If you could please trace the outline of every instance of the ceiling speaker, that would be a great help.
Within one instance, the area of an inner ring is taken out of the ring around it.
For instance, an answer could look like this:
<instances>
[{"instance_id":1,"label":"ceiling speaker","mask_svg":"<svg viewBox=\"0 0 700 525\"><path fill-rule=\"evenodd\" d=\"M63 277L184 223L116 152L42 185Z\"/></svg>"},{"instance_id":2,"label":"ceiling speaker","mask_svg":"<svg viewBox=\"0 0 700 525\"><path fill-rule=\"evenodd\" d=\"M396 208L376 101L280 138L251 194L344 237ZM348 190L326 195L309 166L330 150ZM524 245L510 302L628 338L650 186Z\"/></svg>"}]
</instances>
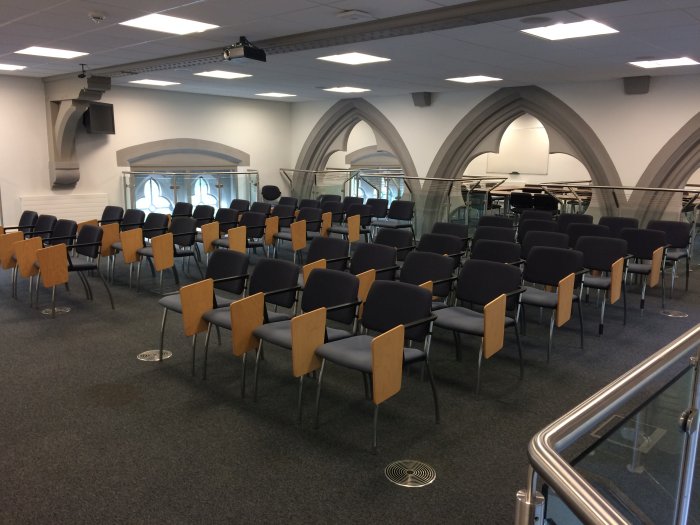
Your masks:
<instances>
[{"instance_id":1,"label":"ceiling speaker","mask_svg":"<svg viewBox=\"0 0 700 525\"><path fill-rule=\"evenodd\" d=\"M650 87L650 76L637 76L633 77L623 77L624 91L626 95L648 94Z\"/></svg>"}]
</instances>

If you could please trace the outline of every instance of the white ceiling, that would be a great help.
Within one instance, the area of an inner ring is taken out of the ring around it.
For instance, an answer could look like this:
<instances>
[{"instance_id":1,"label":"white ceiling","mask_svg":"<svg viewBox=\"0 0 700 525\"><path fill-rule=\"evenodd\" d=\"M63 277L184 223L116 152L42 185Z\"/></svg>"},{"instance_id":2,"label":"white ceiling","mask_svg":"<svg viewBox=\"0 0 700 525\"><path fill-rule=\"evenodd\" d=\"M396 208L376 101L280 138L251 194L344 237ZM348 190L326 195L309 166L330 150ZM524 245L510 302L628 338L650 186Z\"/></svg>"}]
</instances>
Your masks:
<instances>
[{"instance_id":1,"label":"white ceiling","mask_svg":"<svg viewBox=\"0 0 700 525\"><path fill-rule=\"evenodd\" d=\"M44 77L79 73L81 61L96 73L111 76L113 85L128 85L129 80L149 78L182 82L166 90L253 98L259 92L281 91L298 95L293 101L347 97L320 90L323 86L350 85L372 89L367 95L396 95L422 91L437 92L470 90L475 87L444 81L449 77L481 74L503 78L502 86L612 79L640 75L700 74L700 66L667 69L643 70L626 64L634 59L688 56L700 61L700 0L633 0L603 3L599 0L487 0L464 1L441 0L2 0L0 4L0 63L27 65L25 70L8 75ZM522 19L528 16L546 16L552 22L568 22L591 18L620 30L617 34L555 42L546 41L524 34L519 30L537 25ZM122 21L155 12L216 24L222 27L192 36L176 36L117 25ZM131 75L118 74L125 66L201 51L213 64L181 64L174 68ZM218 61L220 49L237 41L241 35L269 50L266 63L244 60ZM356 50L390 58L390 62L350 67L316 60L320 56ZM88 56L66 60L17 55L14 51L34 45L88 52ZM196 77L193 73L214 68L251 74L250 79L224 80ZM411 30L407 26L442 15L442 22L455 27L433 31ZM482 7L482 18L471 18L468 26L458 22L456 9ZM366 33L384 20L402 15L410 15L382 28L382 35L399 35L379 39ZM344 10L362 10L372 16L368 21L354 21L338 16ZM106 16L99 25L89 19L92 12ZM578 6L568 10L549 12L542 5L556 8ZM354 43L337 43L335 33ZM278 44L295 43L297 52Z\"/></svg>"}]
</instances>

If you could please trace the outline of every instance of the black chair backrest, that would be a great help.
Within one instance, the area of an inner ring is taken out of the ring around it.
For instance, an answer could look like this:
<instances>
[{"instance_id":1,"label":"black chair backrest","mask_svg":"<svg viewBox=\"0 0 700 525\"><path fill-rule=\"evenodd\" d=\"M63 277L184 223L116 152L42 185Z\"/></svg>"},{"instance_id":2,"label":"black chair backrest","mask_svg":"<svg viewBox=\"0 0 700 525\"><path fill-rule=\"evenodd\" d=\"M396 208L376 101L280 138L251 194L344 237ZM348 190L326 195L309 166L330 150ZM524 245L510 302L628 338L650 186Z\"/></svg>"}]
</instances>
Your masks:
<instances>
[{"instance_id":1,"label":"black chair backrest","mask_svg":"<svg viewBox=\"0 0 700 525\"><path fill-rule=\"evenodd\" d=\"M101 218L100 223L105 224L117 222L121 222L123 218L124 214L124 208L117 206L109 206L109 205L104 208Z\"/></svg>"},{"instance_id":2,"label":"black chair backrest","mask_svg":"<svg viewBox=\"0 0 700 525\"><path fill-rule=\"evenodd\" d=\"M470 260L466 261L460 273L456 286L456 298L461 301L481 306L485 305L502 294L512 292L521 287L521 274L520 269L514 266L497 262L484 260ZM513 309L517 301L517 296L508 299L507 309Z\"/></svg>"},{"instance_id":3,"label":"black chair backrest","mask_svg":"<svg viewBox=\"0 0 700 525\"><path fill-rule=\"evenodd\" d=\"M322 205L327 202L336 202L341 203L342 199L343 198L339 195L331 194L323 194L319 196L319 201L320 201Z\"/></svg>"},{"instance_id":4,"label":"black chair backrest","mask_svg":"<svg viewBox=\"0 0 700 525\"><path fill-rule=\"evenodd\" d=\"M478 226L473 234L472 245L482 239L496 240L508 242L514 242L515 233L514 230L506 228L494 226Z\"/></svg>"},{"instance_id":5,"label":"black chair backrest","mask_svg":"<svg viewBox=\"0 0 700 525\"><path fill-rule=\"evenodd\" d=\"M569 225L566 232L569 236L569 246L574 248L580 236L595 236L599 237L612 236L610 229L607 226L599 224L592 224L574 223Z\"/></svg>"},{"instance_id":6,"label":"black chair backrest","mask_svg":"<svg viewBox=\"0 0 700 525\"><path fill-rule=\"evenodd\" d=\"M311 271L304 287L301 302L301 308L303 312L308 312L321 307L329 308L338 305L356 302L358 297L359 281L357 277L346 272L335 270L318 268ZM356 306L326 312L327 318L342 323L349 324L354 320Z\"/></svg>"},{"instance_id":7,"label":"black chair backrest","mask_svg":"<svg viewBox=\"0 0 700 525\"><path fill-rule=\"evenodd\" d=\"M509 200L511 209L517 212L522 210L529 209L533 207L533 198L531 193L521 192L515 191L510 193Z\"/></svg>"},{"instance_id":8,"label":"black chair backrest","mask_svg":"<svg viewBox=\"0 0 700 525\"><path fill-rule=\"evenodd\" d=\"M342 202L343 208L343 212L347 214L347 212L352 205L356 205L358 204L362 205L364 203L364 199L361 197L349 196L345 196Z\"/></svg>"},{"instance_id":9,"label":"black chair backrest","mask_svg":"<svg viewBox=\"0 0 700 525\"><path fill-rule=\"evenodd\" d=\"M288 205L278 205L274 207L271 215L279 217L279 228L288 227L294 219L295 207Z\"/></svg>"},{"instance_id":10,"label":"black chair backrest","mask_svg":"<svg viewBox=\"0 0 700 525\"><path fill-rule=\"evenodd\" d=\"M250 202L245 199L233 199L230 204L229 208L237 210L240 212L248 211L250 207Z\"/></svg>"},{"instance_id":11,"label":"black chair backrest","mask_svg":"<svg viewBox=\"0 0 700 525\"><path fill-rule=\"evenodd\" d=\"M619 259L624 257L628 254L627 241L621 238L611 237L581 236L576 243L575 249L583 253L583 263L585 267L591 270L604 271L610 271L612 264Z\"/></svg>"},{"instance_id":12,"label":"black chair backrest","mask_svg":"<svg viewBox=\"0 0 700 525\"><path fill-rule=\"evenodd\" d=\"M192 215L193 205L187 202L176 202L172 213L172 217L180 216L181 217L189 217Z\"/></svg>"},{"instance_id":13,"label":"black chair backrest","mask_svg":"<svg viewBox=\"0 0 700 525\"><path fill-rule=\"evenodd\" d=\"M530 209L522 212L519 218L519 224L527 220L545 220L552 221L553 217L552 213L550 211Z\"/></svg>"},{"instance_id":14,"label":"black chair backrest","mask_svg":"<svg viewBox=\"0 0 700 525\"><path fill-rule=\"evenodd\" d=\"M239 210L230 208L219 208L216 213L214 220L219 223L219 228L220 232L225 232L229 229L236 226L238 224L238 220Z\"/></svg>"},{"instance_id":15,"label":"black chair backrest","mask_svg":"<svg viewBox=\"0 0 700 525\"><path fill-rule=\"evenodd\" d=\"M38 216L38 218L34 228L32 231L37 233L36 234L31 236L38 236L44 239L48 238L53 230L57 221L56 216L43 214Z\"/></svg>"},{"instance_id":16,"label":"black chair backrest","mask_svg":"<svg viewBox=\"0 0 700 525\"><path fill-rule=\"evenodd\" d=\"M620 237L628 242L628 252L636 258L647 260L651 259L654 251L658 248L667 244L665 232L658 230L629 228L623 228L620 233Z\"/></svg>"},{"instance_id":17,"label":"black chair backrest","mask_svg":"<svg viewBox=\"0 0 700 525\"><path fill-rule=\"evenodd\" d=\"M280 197L276 207L279 206L287 206L291 207L295 210L298 206L298 199L294 197L284 196L285 197Z\"/></svg>"},{"instance_id":18,"label":"black chair backrest","mask_svg":"<svg viewBox=\"0 0 700 525\"><path fill-rule=\"evenodd\" d=\"M652 220L647 225L647 229L664 231L666 235L666 242L672 248L687 248L689 244L692 224L687 222L660 220Z\"/></svg>"},{"instance_id":19,"label":"black chair backrest","mask_svg":"<svg viewBox=\"0 0 700 525\"><path fill-rule=\"evenodd\" d=\"M417 285L423 284L428 281L437 281L449 278L452 276L454 265L452 258L435 253L414 251L406 255L404 263L402 267L399 280L406 283ZM451 282L433 284L433 295L439 297L446 297L449 293L451 289Z\"/></svg>"},{"instance_id":20,"label":"black chair backrest","mask_svg":"<svg viewBox=\"0 0 700 525\"><path fill-rule=\"evenodd\" d=\"M522 257L526 259L531 249L536 246L544 246L564 248L569 248L569 235L557 231L553 232L549 231L529 231L524 237L522 243Z\"/></svg>"},{"instance_id":21,"label":"black chair backrest","mask_svg":"<svg viewBox=\"0 0 700 525\"><path fill-rule=\"evenodd\" d=\"M127 209L121 222L121 227L119 228L123 231L126 231L138 228L143 226L146 216L144 210L132 209Z\"/></svg>"},{"instance_id":22,"label":"black chair backrest","mask_svg":"<svg viewBox=\"0 0 700 525\"><path fill-rule=\"evenodd\" d=\"M374 239L375 244L383 245L393 247L397 249L397 257L399 261L404 260L408 250L399 250L402 248L406 248L413 245L413 237L410 231L405 229L379 228Z\"/></svg>"},{"instance_id":23,"label":"black chair backrest","mask_svg":"<svg viewBox=\"0 0 700 525\"><path fill-rule=\"evenodd\" d=\"M441 222L435 222L430 233L452 235L461 239L462 241L462 246L461 251L466 251L469 234L467 225L461 223Z\"/></svg>"},{"instance_id":24,"label":"black chair backrest","mask_svg":"<svg viewBox=\"0 0 700 525\"><path fill-rule=\"evenodd\" d=\"M76 243L78 245L75 250L80 255L94 259L98 257L100 253L103 232L102 228L91 224L87 224L82 226L77 236Z\"/></svg>"},{"instance_id":25,"label":"black chair backrest","mask_svg":"<svg viewBox=\"0 0 700 525\"><path fill-rule=\"evenodd\" d=\"M349 242L345 239L337 237L323 237L319 236L313 238L310 243L308 248L306 260L306 264L323 259L334 259L347 257L349 248ZM327 262L327 269L345 270L347 263L347 258L341 261Z\"/></svg>"},{"instance_id":26,"label":"black chair backrest","mask_svg":"<svg viewBox=\"0 0 700 525\"><path fill-rule=\"evenodd\" d=\"M18 231L25 233L29 233L35 226L37 222L38 218L38 213L34 211L28 210L24 210L21 215L18 224Z\"/></svg>"},{"instance_id":27,"label":"black chair backrest","mask_svg":"<svg viewBox=\"0 0 700 525\"><path fill-rule=\"evenodd\" d=\"M379 270L394 266L396 265L396 251L393 247L372 243L356 243L355 249L351 257L350 266L351 273L357 275L371 269ZM383 272L376 275L376 279L388 279L392 280L395 272Z\"/></svg>"},{"instance_id":28,"label":"black chair backrest","mask_svg":"<svg viewBox=\"0 0 700 525\"><path fill-rule=\"evenodd\" d=\"M166 233L168 226L168 219L167 215L159 213L149 213L144 222L143 229L144 238L151 238Z\"/></svg>"},{"instance_id":29,"label":"black chair backrest","mask_svg":"<svg viewBox=\"0 0 700 525\"><path fill-rule=\"evenodd\" d=\"M532 219L528 219L520 222L517 233L517 241L521 243L528 232L535 231L558 232L558 226L553 220Z\"/></svg>"},{"instance_id":30,"label":"black chair backrest","mask_svg":"<svg viewBox=\"0 0 700 525\"><path fill-rule=\"evenodd\" d=\"M173 244L183 247L188 247L195 244L197 221L192 217L173 217L170 226L170 231L173 235Z\"/></svg>"},{"instance_id":31,"label":"black chair backrest","mask_svg":"<svg viewBox=\"0 0 700 525\"><path fill-rule=\"evenodd\" d=\"M415 203L412 201L394 200L389 208L387 216L389 219L410 221L413 217Z\"/></svg>"},{"instance_id":32,"label":"black chair backrest","mask_svg":"<svg viewBox=\"0 0 700 525\"><path fill-rule=\"evenodd\" d=\"M368 198L365 204L371 208L370 215L374 218L383 218L386 216L388 209L388 199L376 198Z\"/></svg>"},{"instance_id":33,"label":"black chair backrest","mask_svg":"<svg viewBox=\"0 0 700 525\"><path fill-rule=\"evenodd\" d=\"M321 208L321 203L319 200L313 199L301 199L299 203L299 208L306 208L304 207L313 208Z\"/></svg>"},{"instance_id":34,"label":"black chair backrest","mask_svg":"<svg viewBox=\"0 0 700 525\"><path fill-rule=\"evenodd\" d=\"M201 227L201 226L210 222L214 219L215 212L215 208L213 206L205 205L200 204L195 207L192 213L192 217L196 220L197 227Z\"/></svg>"},{"instance_id":35,"label":"black chair backrest","mask_svg":"<svg viewBox=\"0 0 700 525\"><path fill-rule=\"evenodd\" d=\"M513 228L513 221L510 217L495 215L482 215L477 223L477 227L484 226L489 226L507 228Z\"/></svg>"},{"instance_id":36,"label":"black chair backrest","mask_svg":"<svg viewBox=\"0 0 700 525\"><path fill-rule=\"evenodd\" d=\"M370 207L361 203L356 203L349 206L346 211L346 218L352 216L356 215L360 215L360 227L368 227L371 223L372 216Z\"/></svg>"},{"instance_id":37,"label":"black chair backrest","mask_svg":"<svg viewBox=\"0 0 700 525\"><path fill-rule=\"evenodd\" d=\"M610 236L619 237L623 228L639 228L639 223L638 219L631 217L604 216L599 219L598 224L606 226L610 229Z\"/></svg>"},{"instance_id":38,"label":"black chair backrest","mask_svg":"<svg viewBox=\"0 0 700 525\"><path fill-rule=\"evenodd\" d=\"M593 217L589 215L566 213L562 213L557 218L557 223L560 233L567 233L568 225L577 223L584 224L593 224Z\"/></svg>"},{"instance_id":39,"label":"black chair backrest","mask_svg":"<svg viewBox=\"0 0 700 525\"><path fill-rule=\"evenodd\" d=\"M271 211L271 204L262 202L255 202L251 204L249 211L259 213L263 213L266 217L270 215Z\"/></svg>"},{"instance_id":40,"label":"black chair backrest","mask_svg":"<svg viewBox=\"0 0 700 525\"><path fill-rule=\"evenodd\" d=\"M531 249L526 260L525 268L523 274L523 279L528 282L553 286L557 286L561 279L584 268L583 261L583 254L579 251L570 249L536 246Z\"/></svg>"},{"instance_id":41,"label":"black chair backrest","mask_svg":"<svg viewBox=\"0 0 700 525\"><path fill-rule=\"evenodd\" d=\"M459 255L462 250L463 244L462 239L453 235L434 233L427 233L422 235L416 248L417 251L436 253L442 255L448 255L452 257L456 268L459 261Z\"/></svg>"},{"instance_id":42,"label":"black chair backrest","mask_svg":"<svg viewBox=\"0 0 700 525\"><path fill-rule=\"evenodd\" d=\"M249 211L243 213L239 221L239 226L246 226L246 237L249 239L258 239L264 236L266 216L262 213L258 213L253 211Z\"/></svg>"},{"instance_id":43,"label":"black chair backrest","mask_svg":"<svg viewBox=\"0 0 700 525\"><path fill-rule=\"evenodd\" d=\"M471 249L470 258L477 260L485 260L503 263L514 263L521 259L521 245L515 242L485 239L481 239L474 243Z\"/></svg>"},{"instance_id":44,"label":"black chair backrest","mask_svg":"<svg viewBox=\"0 0 700 525\"><path fill-rule=\"evenodd\" d=\"M71 244L74 240L77 233L77 225L76 221L63 219L58 219L55 224L53 230L47 240L47 245L67 244Z\"/></svg>"},{"instance_id":45,"label":"black chair backrest","mask_svg":"<svg viewBox=\"0 0 700 525\"><path fill-rule=\"evenodd\" d=\"M257 262L250 276L249 294L252 295L259 292L267 292L289 288L297 286L299 271L299 267L291 262L278 259L262 259ZM296 291L291 291L272 295L266 297L266 302L280 306L289 308L295 303Z\"/></svg>"},{"instance_id":46,"label":"black chair backrest","mask_svg":"<svg viewBox=\"0 0 700 525\"><path fill-rule=\"evenodd\" d=\"M261 194L263 198L268 201L273 201L279 198L281 194L279 187L272 185L266 185L261 188Z\"/></svg>"},{"instance_id":47,"label":"black chair backrest","mask_svg":"<svg viewBox=\"0 0 700 525\"><path fill-rule=\"evenodd\" d=\"M332 222L337 223L341 222L343 218L343 214L342 203L339 201L327 201L323 202L321 207L322 213L330 212L332 215Z\"/></svg>"},{"instance_id":48,"label":"black chair backrest","mask_svg":"<svg viewBox=\"0 0 700 525\"><path fill-rule=\"evenodd\" d=\"M390 281L375 281L370 288L363 310L362 325L371 330L378 332L385 332L400 324L407 324L430 316L432 307L432 294L428 290L412 284ZM405 333L405 338L422 342L429 333L429 322L422 325L407 329Z\"/></svg>"},{"instance_id":49,"label":"black chair backrest","mask_svg":"<svg viewBox=\"0 0 700 525\"><path fill-rule=\"evenodd\" d=\"M205 276L214 280L246 274L248 270L249 262L249 258L247 254L227 249L215 250L210 254ZM215 288L235 294L242 294L245 289L245 279L238 279L236 280L226 281L219 283L214 283Z\"/></svg>"},{"instance_id":50,"label":"black chair backrest","mask_svg":"<svg viewBox=\"0 0 700 525\"><path fill-rule=\"evenodd\" d=\"M558 210L559 205L559 201L553 196L544 192L539 194L533 194L533 205L534 209L539 210L544 210L554 212Z\"/></svg>"},{"instance_id":51,"label":"black chair backrest","mask_svg":"<svg viewBox=\"0 0 700 525\"><path fill-rule=\"evenodd\" d=\"M307 231L316 232L320 231L321 223L321 219L322 211L320 208L310 207L305 207L300 209L296 219L298 221L305 220L307 221L306 228Z\"/></svg>"}]
</instances>

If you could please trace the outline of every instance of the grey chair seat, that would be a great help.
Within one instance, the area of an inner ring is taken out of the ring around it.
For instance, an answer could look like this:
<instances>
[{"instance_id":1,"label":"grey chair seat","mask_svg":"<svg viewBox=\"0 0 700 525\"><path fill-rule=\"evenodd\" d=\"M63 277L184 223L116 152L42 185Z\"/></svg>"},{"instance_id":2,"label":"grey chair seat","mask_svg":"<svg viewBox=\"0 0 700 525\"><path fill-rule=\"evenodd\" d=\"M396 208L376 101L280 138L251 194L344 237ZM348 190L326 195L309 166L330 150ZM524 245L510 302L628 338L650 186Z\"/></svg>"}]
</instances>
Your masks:
<instances>
[{"instance_id":1,"label":"grey chair seat","mask_svg":"<svg viewBox=\"0 0 700 525\"><path fill-rule=\"evenodd\" d=\"M158 301L159 305L181 314L182 310L181 298L179 293L175 293L163 297ZM215 299L217 308L228 311L228 306L234 301L239 298L233 298L217 295L215 295Z\"/></svg>"},{"instance_id":2,"label":"grey chair seat","mask_svg":"<svg viewBox=\"0 0 700 525\"><path fill-rule=\"evenodd\" d=\"M677 261L684 258L688 258L688 250L684 248L671 248L666 251L666 261Z\"/></svg>"},{"instance_id":3,"label":"grey chair seat","mask_svg":"<svg viewBox=\"0 0 700 525\"><path fill-rule=\"evenodd\" d=\"M137 250L137 254L149 257L153 257L153 250L151 246L147 246L147 247L140 248Z\"/></svg>"},{"instance_id":4,"label":"grey chair seat","mask_svg":"<svg viewBox=\"0 0 700 525\"><path fill-rule=\"evenodd\" d=\"M112 243L111 248L118 251L122 251L122 243L121 241L117 241L117 242Z\"/></svg>"},{"instance_id":5,"label":"grey chair seat","mask_svg":"<svg viewBox=\"0 0 700 525\"><path fill-rule=\"evenodd\" d=\"M291 333L291 319L277 322L268 323L258 327L253 332L255 336L266 341L281 347L291 349L292 344ZM353 335L345 330L327 327L326 331L329 342L344 339Z\"/></svg>"},{"instance_id":6,"label":"grey chair seat","mask_svg":"<svg viewBox=\"0 0 700 525\"><path fill-rule=\"evenodd\" d=\"M222 327L231 330L230 309L227 307L220 307L206 312L203 316L204 320L216 326ZM284 313L269 311L268 309L268 317L269 323L273 323L290 319L290 315Z\"/></svg>"},{"instance_id":7,"label":"grey chair seat","mask_svg":"<svg viewBox=\"0 0 700 525\"><path fill-rule=\"evenodd\" d=\"M229 246L229 241L227 237L224 238L216 239L212 241L212 245L218 247L224 248L228 248Z\"/></svg>"},{"instance_id":8,"label":"grey chair seat","mask_svg":"<svg viewBox=\"0 0 700 525\"><path fill-rule=\"evenodd\" d=\"M406 220L393 219L383 218L384 219L379 219L375 222L373 224L380 227L394 228L407 227L412 226L412 221Z\"/></svg>"},{"instance_id":9,"label":"grey chair seat","mask_svg":"<svg viewBox=\"0 0 700 525\"><path fill-rule=\"evenodd\" d=\"M435 312L437 318L434 324L439 327L454 331L476 335L483 335L484 321L483 313L472 310L463 307L455 306L442 309ZM508 327L516 324L513 318L505 317L505 326Z\"/></svg>"},{"instance_id":10,"label":"grey chair seat","mask_svg":"<svg viewBox=\"0 0 700 525\"><path fill-rule=\"evenodd\" d=\"M630 273L641 274L649 274L651 271L651 263L628 263L627 268Z\"/></svg>"},{"instance_id":11,"label":"grey chair seat","mask_svg":"<svg viewBox=\"0 0 700 525\"><path fill-rule=\"evenodd\" d=\"M203 242L203 238L201 232L197 232L195 236L195 242L201 243Z\"/></svg>"},{"instance_id":12,"label":"grey chair seat","mask_svg":"<svg viewBox=\"0 0 700 525\"><path fill-rule=\"evenodd\" d=\"M558 294L555 292L550 292L532 287L526 287L525 291L521 296L521 303L548 308L556 308L558 299Z\"/></svg>"},{"instance_id":13,"label":"grey chair seat","mask_svg":"<svg viewBox=\"0 0 700 525\"><path fill-rule=\"evenodd\" d=\"M433 311L444 309L448 307L448 306L445 302L439 301L433 301L432 303L432 307L431 307Z\"/></svg>"},{"instance_id":14,"label":"grey chair seat","mask_svg":"<svg viewBox=\"0 0 700 525\"><path fill-rule=\"evenodd\" d=\"M282 231L284 232L279 232L275 235L275 239L280 240L286 241L290 241L290 243L292 239L291 232L287 231Z\"/></svg>"},{"instance_id":15,"label":"grey chair seat","mask_svg":"<svg viewBox=\"0 0 700 525\"><path fill-rule=\"evenodd\" d=\"M598 289L606 289L610 288L611 280L609 276L594 276L586 275L583 282L584 286L591 288Z\"/></svg>"},{"instance_id":16,"label":"grey chair seat","mask_svg":"<svg viewBox=\"0 0 700 525\"><path fill-rule=\"evenodd\" d=\"M316 355L337 364L367 373L372 373L372 361L371 342L374 337L367 335L359 335L323 344L316 351ZM404 348L404 364L409 364L425 360L425 354L422 350L414 348Z\"/></svg>"}]
</instances>

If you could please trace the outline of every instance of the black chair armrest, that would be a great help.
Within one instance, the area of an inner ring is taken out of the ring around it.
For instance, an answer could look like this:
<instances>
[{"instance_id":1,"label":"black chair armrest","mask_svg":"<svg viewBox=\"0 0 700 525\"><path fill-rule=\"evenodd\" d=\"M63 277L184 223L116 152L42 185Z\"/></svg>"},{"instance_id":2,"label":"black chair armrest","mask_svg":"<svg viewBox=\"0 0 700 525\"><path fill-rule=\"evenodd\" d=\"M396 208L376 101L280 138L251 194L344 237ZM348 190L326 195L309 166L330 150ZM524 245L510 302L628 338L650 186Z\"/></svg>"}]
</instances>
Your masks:
<instances>
[{"instance_id":1,"label":"black chair armrest","mask_svg":"<svg viewBox=\"0 0 700 525\"><path fill-rule=\"evenodd\" d=\"M189 214L171 214L172 219L173 218L178 217L191 217L191 215Z\"/></svg>"},{"instance_id":2,"label":"black chair armrest","mask_svg":"<svg viewBox=\"0 0 700 525\"><path fill-rule=\"evenodd\" d=\"M75 235L71 235L69 236L61 236L53 237L53 236L43 240L45 241L43 242L50 242L58 240L66 240L75 239L76 237Z\"/></svg>"},{"instance_id":3,"label":"black chair armrest","mask_svg":"<svg viewBox=\"0 0 700 525\"><path fill-rule=\"evenodd\" d=\"M432 281L433 283L433 285L440 284L457 280L458 278L457 276L454 276L450 277Z\"/></svg>"},{"instance_id":4,"label":"black chair armrest","mask_svg":"<svg viewBox=\"0 0 700 525\"><path fill-rule=\"evenodd\" d=\"M220 283L236 281L236 280L247 279L249 276L249 274L241 274L239 275L226 277L224 278L215 279L214 282L215 285Z\"/></svg>"},{"instance_id":5,"label":"black chair armrest","mask_svg":"<svg viewBox=\"0 0 700 525\"><path fill-rule=\"evenodd\" d=\"M27 235L34 236L45 234L49 234L52 233L53 230L44 230L42 231L38 230L34 230L30 232L27 232Z\"/></svg>"},{"instance_id":6,"label":"black chair armrest","mask_svg":"<svg viewBox=\"0 0 700 525\"><path fill-rule=\"evenodd\" d=\"M585 268L574 272L575 276L579 276L587 274L590 270Z\"/></svg>"},{"instance_id":7,"label":"black chair armrest","mask_svg":"<svg viewBox=\"0 0 700 525\"><path fill-rule=\"evenodd\" d=\"M321 224L322 222L322 220L306 220L307 225L314 224Z\"/></svg>"},{"instance_id":8,"label":"black chair armrest","mask_svg":"<svg viewBox=\"0 0 700 525\"><path fill-rule=\"evenodd\" d=\"M220 226L234 225L238 224L238 221L236 220L237 221L220 222Z\"/></svg>"},{"instance_id":9,"label":"black chair armrest","mask_svg":"<svg viewBox=\"0 0 700 525\"><path fill-rule=\"evenodd\" d=\"M515 266L519 266L525 264L527 260L523 259L519 259L519 260L514 261L507 263L507 264Z\"/></svg>"},{"instance_id":10,"label":"black chair armrest","mask_svg":"<svg viewBox=\"0 0 700 525\"><path fill-rule=\"evenodd\" d=\"M297 285L295 286L290 287L269 291L264 293L265 298L267 299L267 297L276 295L293 291L297 291L301 289L301 286Z\"/></svg>"},{"instance_id":11,"label":"black chair armrest","mask_svg":"<svg viewBox=\"0 0 700 525\"><path fill-rule=\"evenodd\" d=\"M26 228L30 230L33 228L30 226L3 226L4 230L17 230L21 228ZM29 233L31 232L26 232Z\"/></svg>"},{"instance_id":12,"label":"black chair armrest","mask_svg":"<svg viewBox=\"0 0 700 525\"><path fill-rule=\"evenodd\" d=\"M505 294L506 298L510 297L524 293L526 290L526 288L525 287L521 287L517 289L506 293Z\"/></svg>"},{"instance_id":13,"label":"black chair armrest","mask_svg":"<svg viewBox=\"0 0 700 525\"><path fill-rule=\"evenodd\" d=\"M399 266L398 265L394 265L392 266L391 266L379 269L375 269L376 275L387 272L392 271L395 273L399 268Z\"/></svg>"},{"instance_id":14,"label":"black chair armrest","mask_svg":"<svg viewBox=\"0 0 700 525\"><path fill-rule=\"evenodd\" d=\"M126 227L136 226L137 227L142 227L144 224L144 222L132 223L125 223L121 222L120 225L120 229L122 229Z\"/></svg>"},{"instance_id":15,"label":"black chair armrest","mask_svg":"<svg viewBox=\"0 0 700 525\"><path fill-rule=\"evenodd\" d=\"M67 249L71 249L83 247L100 246L101 246L101 242L94 242L92 243L79 243L67 245Z\"/></svg>"},{"instance_id":16,"label":"black chair armrest","mask_svg":"<svg viewBox=\"0 0 700 525\"><path fill-rule=\"evenodd\" d=\"M173 234L173 236L174 238L188 236L194 236L195 234L195 232L183 232L185 233Z\"/></svg>"},{"instance_id":17,"label":"black chair armrest","mask_svg":"<svg viewBox=\"0 0 700 525\"><path fill-rule=\"evenodd\" d=\"M412 245L408 246L396 248L395 248L397 252L414 250L416 247L415 245Z\"/></svg>"},{"instance_id":18,"label":"black chair armrest","mask_svg":"<svg viewBox=\"0 0 700 525\"><path fill-rule=\"evenodd\" d=\"M432 315L427 317L416 320L409 323L406 323L403 325L405 329L407 329L422 325L428 323L432 322L437 319L437 315Z\"/></svg>"},{"instance_id":19,"label":"black chair armrest","mask_svg":"<svg viewBox=\"0 0 700 525\"><path fill-rule=\"evenodd\" d=\"M167 228L160 227L156 228L143 229L142 232L142 233L151 232L156 232L161 231L159 232L167 233Z\"/></svg>"},{"instance_id":20,"label":"black chair armrest","mask_svg":"<svg viewBox=\"0 0 700 525\"><path fill-rule=\"evenodd\" d=\"M343 261L348 261L350 258L350 256L345 256L341 257L334 258L328 259L326 259L326 264L331 263Z\"/></svg>"},{"instance_id":21,"label":"black chair armrest","mask_svg":"<svg viewBox=\"0 0 700 525\"><path fill-rule=\"evenodd\" d=\"M359 301L355 301L341 304L332 306L330 307L326 307L326 312L337 310L354 306L361 304L361 301L357 300Z\"/></svg>"}]
</instances>

